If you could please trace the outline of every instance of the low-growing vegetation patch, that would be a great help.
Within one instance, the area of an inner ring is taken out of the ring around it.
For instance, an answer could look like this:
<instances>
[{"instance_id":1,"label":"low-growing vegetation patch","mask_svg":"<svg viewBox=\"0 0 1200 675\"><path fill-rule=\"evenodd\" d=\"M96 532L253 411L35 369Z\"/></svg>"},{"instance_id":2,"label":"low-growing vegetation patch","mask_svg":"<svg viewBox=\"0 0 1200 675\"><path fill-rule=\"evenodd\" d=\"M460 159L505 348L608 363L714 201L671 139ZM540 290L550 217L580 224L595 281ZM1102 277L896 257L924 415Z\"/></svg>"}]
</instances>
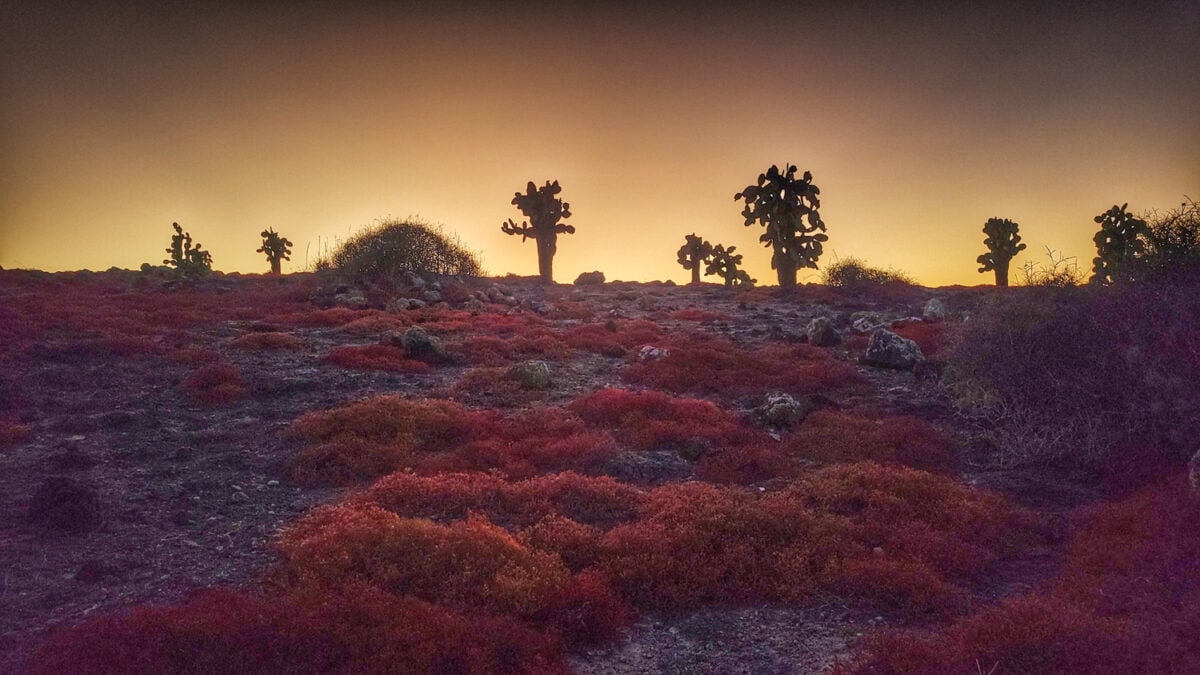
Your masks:
<instances>
[{"instance_id":1,"label":"low-growing vegetation patch","mask_svg":"<svg viewBox=\"0 0 1200 675\"><path fill-rule=\"evenodd\" d=\"M324 361L341 367L359 370L380 370L392 372L414 374L423 374L431 371L431 366L426 362L409 358L403 348L380 344L336 346L323 357Z\"/></svg>"},{"instance_id":2,"label":"low-growing vegetation patch","mask_svg":"<svg viewBox=\"0 0 1200 675\"><path fill-rule=\"evenodd\" d=\"M943 627L927 631L889 631L873 638L863 651L857 671L865 673L902 673L967 672L974 668L997 673L1044 672L1117 673L1144 672L1196 672L1200 663L1193 639L1200 630L1200 515L1183 477L1146 487L1122 501L1086 508L1080 516L1082 525L1070 541L1066 561L1057 579L1047 588L1006 600Z\"/></svg>"},{"instance_id":3,"label":"low-growing vegetation patch","mask_svg":"<svg viewBox=\"0 0 1200 675\"><path fill-rule=\"evenodd\" d=\"M688 393L731 398L773 390L796 395L842 392L859 388L865 383L852 366L836 360L825 350L807 345L772 344L756 348L737 345L723 338L695 334L684 340L677 339L670 344L667 355L662 358L631 364L623 372L622 377L630 383L651 387L674 393Z\"/></svg>"}]
</instances>

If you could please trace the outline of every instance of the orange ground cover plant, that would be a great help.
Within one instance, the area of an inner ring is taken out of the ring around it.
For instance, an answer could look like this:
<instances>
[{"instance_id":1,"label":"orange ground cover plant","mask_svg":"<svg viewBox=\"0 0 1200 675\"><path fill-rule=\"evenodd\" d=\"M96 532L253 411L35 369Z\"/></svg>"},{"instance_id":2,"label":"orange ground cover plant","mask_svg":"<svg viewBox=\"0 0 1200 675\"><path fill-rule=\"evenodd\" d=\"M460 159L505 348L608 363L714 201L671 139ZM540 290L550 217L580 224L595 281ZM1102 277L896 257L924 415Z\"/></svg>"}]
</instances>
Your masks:
<instances>
[{"instance_id":1,"label":"orange ground cover plant","mask_svg":"<svg viewBox=\"0 0 1200 675\"><path fill-rule=\"evenodd\" d=\"M367 345L351 345L335 347L322 357L323 361L345 368L357 370L381 370L391 372L414 374L423 374L431 371L431 366L425 362L408 358L403 348L380 344L369 344Z\"/></svg>"},{"instance_id":2,"label":"orange ground cover plant","mask_svg":"<svg viewBox=\"0 0 1200 675\"><path fill-rule=\"evenodd\" d=\"M631 320L610 320L604 323L589 323L571 328L563 332L562 339L573 348L592 352L611 357L624 356L630 351L662 340L663 331L656 323L640 319Z\"/></svg>"},{"instance_id":3,"label":"orange ground cover plant","mask_svg":"<svg viewBox=\"0 0 1200 675\"><path fill-rule=\"evenodd\" d=\"M654 390L638 392L623 389L605 388L575 400L568 408L590 425L610 430L618 441L632 450L684 449L696 445L708 447L724 444L743 444L758 436L742 423L738 417L722 409L710 401L692 398L677 398Z\"/></svg>"},{"instance_id":4,"label":"orange ground cover plant","mask_svg":"<svg viewBox=\"0 0 1200 675\"><path fill-rule=\"evenodd\" d=\"M244 383L240 371L232 364L222 359L200 366L183 380L181 387L190 400L201 405L214 406L230 403L242 397L244 393Z\"/></svg>"},{"instance_id":5,"label":"orange ground cover plant","mask_svg":"<svg viewBox=\"0 0 1200 675\"><path fill-rule=\"evenodd\" d=\"M973 668L976 661L997 673L1042 672L1117 673L1147 672L1182 673L1200 670L1200 656L1194 639L1200 632L1200 505L1190 496L1186 477L1179 476L1144 488L1124 500L1085 508L1076 516L1079 526L1068 545L1066 560L1057 578L1041 590L1007 600L933 631L889 631L869 640L857 664L859 673L948 672Z\"/></svg>"},{"instance_id":6,"label":"orange ground cover plant","mask_svg":"<svg viewBox=\"0 0 1200 675\"><path fill-rule=\"evenodd\" d=\"M229 343L230 347L239 349L258 350L273 350L277 349L288 350L300 350L304 348L304 342L292 334L275 331L266 331L264 332L253 332L237 337Z\"/></svg>"},{"instance_id":7,"label":"orange ground cover plant","mask_svg":"<svg viewBox=\"0 0 1200 675\"><path fill-rule=\"evenodd\" d=\"M128 613L96 617L75 628L56 631L34 654L29 670L31 674L184 673L238 673L303 674L364 672L413 674L440 673L569 673L556 638L510 619L473 611L468 614L412 598L398 598L368 586L351 586L339 594L256 596L241 591L210 590L177 607L140 607Z\"/></svg>"},{"instance_id":8,"label":"orange ground cover plant","mask_svg":"<svg viewBox=\"0 0 1200 675\"><path fill-rule=\"evenodd\" d=\"M883 463L897 463L925 470L940 472L952 469L954 464L954 449L941 433L929 423L918 418L905 416L864 416L847 411L817 410L807 416L799 426L784 435L782 445L787 453L826 464L867 460Z\"/></svg>"},{"instance_id":9,"label":"orange ground cover plant","mask_svg":"<svg viewBox=\"0 0 1200 675\"><path fill-rule=\"evenodd\" d=\"M414 401L391 396L380 396L355 402L330 411L309 413L295 421L293 428L307 443L294 464L293 475L302 483L346 485L407 468L424 474L444 471L497 470L509 477L522 478L546 472L573 469L595 472L618 450L609 434L589 430L582 421L558 408L537 408L506 416L494 410L475 411L455 402L434 399Z\"/></svg>"},{"instance_id":10,"label":"orange ground cover plant","mask_svg":"<svg viewBox=\"0 0 1200 675\"><path fill-rule=\"evenodd\" d=\"M836 360L823 349L806 345L772 344L757 348L735 344L724 338L702 335L692 335L685 339L675 339L669 346L669 353L663 358L629 365L621 376L628 382L674 393L689 393L733 398L773 390L802 395L852 390L865 384L853 366Z\"/></svg>"}]
</instances>

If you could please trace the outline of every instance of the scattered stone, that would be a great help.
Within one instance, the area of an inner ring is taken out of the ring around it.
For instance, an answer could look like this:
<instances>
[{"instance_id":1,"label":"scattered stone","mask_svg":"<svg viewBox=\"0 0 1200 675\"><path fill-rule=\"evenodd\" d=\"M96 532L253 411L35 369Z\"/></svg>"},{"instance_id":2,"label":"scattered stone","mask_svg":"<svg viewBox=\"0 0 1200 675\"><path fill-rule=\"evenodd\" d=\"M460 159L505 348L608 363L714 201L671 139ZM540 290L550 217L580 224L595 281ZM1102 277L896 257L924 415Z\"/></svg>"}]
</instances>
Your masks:
<instances>
[{"instance_id":1,"label":"scattered stone","mask_svg":"<svg viewBox=\"0 0 1200 675\"><path fill-rule=\"evenodd\" d=\"M35 493L29 508L28 515L32 522L60 531L75 533L84 533L99 529L103 522L101 513L99 496L93 488L71 478L58 476L47 477Z\"/></svg>"},{"instance_id":2,"label":"scattered stone","mask_svg":"<svg viewBox=\"0 0 1200 675\"><path fill-rule=\"evenodd\" d=\"M842 340L840 335L827 317L815 317L808 324L806 331L809 343L815 346L826 347L839 344Z\"/></svg>"},{"instance_id":3,"label":"scattered stone","mask_svg":"<svg viewBox=\"0 0 1200 675\"><path fill-rule=\"evenodd\" d=\"M635 300L635 305L639 310L646 311L653 311L658 309L658 304L657 299L652 296L646 295L641 295Z\"/></svg>"},{"instance_id":4,"label":"scattered stone","mask_svg":"<svg viewBox=\"0 0 1200 675\"><path fill-rule=\"evenodd\" d=\"M397 331L388 330L381 333L380 340L380 345L395 347L403 349L405 348L404 334Z\"/></svg>"},{"instance_id":5,"label":"scattered stone","mask_svg":"<svg viewBox=\"0 0 1200 675\"><path fill-rule=\"evenodd\" d=\"M602 271L583 272L574 280L574 285L578 286L595 285L602 285L605 281L605 276Z\"/></svg>"},{"instance_id":6,"label":"scattered stone","mask_svg":"<svg viewBox=\"0 0 1200 675\"><path fill-rule=\"evenodd\" d=\"M918 345L912 340L904 338L884 328L878 328L872 334L863 358L863 362L869 365L902 370L911 370L918 362L926 360Z\"/></svg>"},{"instance_id":7,"label":"scattered stone","mask_svg":"<svg viewBox=\"0 0 1200 675\"><path fill-rule=\"evenodd\" d=\"M876 312L856 312L850 316L850 327L852 331L858 334L868 334L885 325L884 320Z\"/></svg>"},{"instance_id":8,"label":"scattered stone","mask_svg":"<svg viewBox=\"0 0 1200 675\"><path fill-rule=\"evenodd\" d=\"M423 300L428 304L435 304L442 301L442 295L436 290L426 290L423 295Z\"/></svg>"},{"instance_id":9,"label":"scattered stone","mask_svg":"<svg viewBox=\"0 0 1200 675\"><path fill-rule=\"evenodd\" d=\"M802 404L789 394L783 393L776 393L767 396L765 404L754 410L755 416L768 426L780 429L790 428L801 421L807 412Z\"/></svg>"},{"instance_id":10,"label":"scattered stone","mask_svg":"<svg viewBox=\"0 0 1200 675\"><path fill-rule=\"evenodd\" d=\"M362 289L350 288L342 292L335 294L333 298L333 303L335 306L344 307L352 309L360 309L366 307L368 303Z\"/></svg>"},{"instance_id":11,"label":"scattered stone","mask_svg":"<svg viewBox=\"0 0 1200 675\"><path fill-rule=\"evenodd\" d=\"M925 303L922 314L923 319L929 322L940 322L946 320L948 316L948 311L944 303L938 298L931 298Z\"/></svg>"},{"instance_id":12,"label":"scattered stone","mask_svg":"<svg viewBox=\"0 0 1200 675\"><path fill-rule=\"evenodd\" d=\"M506 373L506 378L517 382L522 389L535 390L547 390L551 385L548 365L544 361L536 360L531 360L511 367Z\"/></svg>"},{"instance_id":13,"label":"scattered stone","mask_svg":"<svg viewBox=\"0 0 1200 675\"><path fill-rule=\"evenodd\" d=\"M230 500L234 502L245 502L250 500L249 496L244 492L239 490L232 493Z\"/></svg>"},{"instance_id":14,"label":"scattered stone","mask_svg":"<svg viewBox=\"0 0 1200 675\"><path fill-rule=\"evenodd\" d=\"M640 452L626 451L617 454L606 463L604 473L620 481L645 484L656 484L685 479L692 474L692 464L677 452L668 450L660 451Z\"/></svg>"},{"instance_id":15,"label":"scattered stone","mask_svg":"<svg viewBox=\"0 0 1200 675\"><path fill-rule=\"evenodd\" d=\"M385 310L389 312L399 313L411 310L420 309L426 307L427 303L423 300L416 298L397 297L391 300L385 305Z\"/></svg>"},{"instance_id":16,"label":"scattered stone","mask_svg":"<svg viewBox=\"0 0 1200 675\"><path fill-rule=\"evenodd\" d=\"M429 363L439 363L448 361L449 359L438 338L427 333L420 326L412 326L404 334L402 338L402 344L408 357Z\"/></svg>"},{"instance_id":17,"label":"scattered stone","mask_svg":"<svg viewBox=\"0 0 1200 675\"><path fill-rule=\"evenodd\" d=\"M476 298L472 298L463 303L462 308L467 311L476 314L480 313L486 309L485 303Z\"/></svg>"},{"instance_id":18,"label":"scattered stone","mask_svg":"<svg viewBox=\"0 0 1200 675\"><path fill-rule=\"evenodd\" d=\"M644 345L639 351L637 357L638 362L645 362L654 361L665 357L669 354L669 350L650 345Z\"/></svg>"},{"instance_id":19,"label":"scattered stone","mask_svg":"<svg viewBox=\"0 0 1200 675\"><path fill-rule=\"evenodd\" d=\"M401 275L401 282L408 287L414 289L422 289L426 286L426 282L416 271L406 270Z\"/></svg>"},{"instance_id":20,"label":"scattered stone","mask_svg":"<svg viewBox=\"0 0 1200 675\"><path fill-rule=\"evenodd\" d=\"M556 309L555 305L547 301L537 301L530 304L530 308L536 313L540 315L547 315L553 313Z\"/></svg>"}]
</instances>

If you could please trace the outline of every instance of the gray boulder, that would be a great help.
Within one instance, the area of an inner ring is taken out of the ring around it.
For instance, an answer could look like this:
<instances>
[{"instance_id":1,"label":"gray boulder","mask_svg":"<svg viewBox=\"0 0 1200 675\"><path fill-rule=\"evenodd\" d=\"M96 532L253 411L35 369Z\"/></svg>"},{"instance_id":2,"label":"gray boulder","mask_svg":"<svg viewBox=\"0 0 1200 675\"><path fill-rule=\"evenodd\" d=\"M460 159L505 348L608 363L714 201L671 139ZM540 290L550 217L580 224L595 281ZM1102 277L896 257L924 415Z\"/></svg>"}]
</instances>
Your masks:
<instances>
[{"instance_id":1,"label":"gray boulder","mask_svg":"<svg viewBox=\"0 0 1200 675\"><path fill-rule=\"evenodd\" d=\"M946 320L948 316L948 311L944 303L939 298L931 298L925 303L922 315L925 320L931 322L940 322Z\"/></svg>"},{"instance_id":2,"label":"gray boulder","mask_svg":"<svg viewBox=\"0 0 1200 675\"><path fill-rule=\"evenodd\" d=\"M545 361L531 360L511 367L506 373L506 378L517 382L522 389L535 390L547 390L551 385L549 369Z\"/></svg>"},{"instance_id":3,"label":"gray boulder","mask_svg":"<svg viewBox=\"0 0 1200 675\"><path fill-rule=\"evenodd\" d=\"M926 360L919 347L914 341L902 337L886 329L879 328L872 333L865 353L863 357L863 362L869 365L902 370L911 370L917 363Z\"/></svg>"},{"instance_id":4,"label":"gray boulder","mask_svg":"<svg viewBox=\"0 0 1200 675\"><path fill-rule=\"evenodd\" d=\"M402 343L408 357L429 363L447 362L449 358L437 337L430 335L418 326L412 326L403 334Z\"/></svg>"},{"instance_id":5,"label":"gray boulder","mask_svg":"<svg viewBox=\"0 0 1200 675\"><path fill-rule=\"evenodd\" d=\"M366 306L368 302L362 290L355 288L351 288L336 294L332 298L334 306L345 307L352 309L360 309Z\"/></svg>"},{"instance_id":6,"label":"gray boulder","mask_svg":"<svg viewBox=\"0 0 1200 675\"><path fill-rule=\"evenodd\" d=\"M842 340L840 335L827 317L816 317L811 320L807 326L806 331L809 343L815 346L827 347L839 344Z\"/></svg>"},{"instance_id":7,"label":"gray boulder","mask_svg":"<svg viewBox=\"0 0 1200 675\"><path fill-rule=\"evenodd\" d=\"M754 410L756 417L762 421L765 425L779 429L789 428L800 422L804 418L806 411L804 405L793 397L785 393L769 394L765 403Z\"/></svg>"}]
</instances>

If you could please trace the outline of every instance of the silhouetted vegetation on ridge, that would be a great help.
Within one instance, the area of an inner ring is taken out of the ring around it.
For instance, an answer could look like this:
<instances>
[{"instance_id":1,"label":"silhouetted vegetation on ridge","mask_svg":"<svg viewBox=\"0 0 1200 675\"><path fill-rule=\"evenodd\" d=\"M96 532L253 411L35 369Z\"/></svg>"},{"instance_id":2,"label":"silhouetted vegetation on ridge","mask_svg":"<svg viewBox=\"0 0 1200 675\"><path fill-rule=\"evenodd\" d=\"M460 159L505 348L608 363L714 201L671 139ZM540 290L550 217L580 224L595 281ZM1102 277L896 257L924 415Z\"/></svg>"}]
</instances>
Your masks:
<instances>
[{"instance_id":1,"label":"silhouetted vegetation on ridge","mask_svg":"<svg viewBox=\"0 0 1200 675\"><path fill-rule=\"evenodd\" d=\"M406 271L446 275L480 276L481 270L480 261L455 238L446 235L430 224L411 218L404 220L387 220L361 231L342 244L327 258L317 262L316 268L332 270L353 282L365 282L395 275Z\"/></svg>"},{"instance_id":2,"label":"silhouetted vegetation on ridge","mask_svg":"<svg viewBox=\"0 0 1200 675\"><path fill-rule=\"evenodd\" d=\"M795 178L796 166L787 164L784 174L773 164L767 172L759 175L756 183L748 186L734 196L734 201L745 200L745 206L742 213L746 227L758 223L767 229L759 240L773 250L771 265L777 272L779 286L795 287L797 270L801 268L815 268L827 237L824 233L826 227L819 214L819 188L812 183L812 174L806 170L800 179Z\"/></svg>"},{"instance_id":3,"label":"silhouetted vegetation on ridge","mask_svg":"<svg viewBox=\"0 0 1200 675\"><path fill-rule=\"evenodd\" d=\"M555 196L562 191L556 179L539 188L532 181L528 182L525 195L517 191L511 203L519 208L530 221L522 221L519 225L510 218L501 225L502 232L511 235L520 235L523 241L532 236L537 244L537 248L540 279L545 283L553 282L553 259L557 249L557 237L559 233L572 234L576 231L573 226L562 224L558 221L571 217L570 205Z\"/></svg>"}]
</instances>

